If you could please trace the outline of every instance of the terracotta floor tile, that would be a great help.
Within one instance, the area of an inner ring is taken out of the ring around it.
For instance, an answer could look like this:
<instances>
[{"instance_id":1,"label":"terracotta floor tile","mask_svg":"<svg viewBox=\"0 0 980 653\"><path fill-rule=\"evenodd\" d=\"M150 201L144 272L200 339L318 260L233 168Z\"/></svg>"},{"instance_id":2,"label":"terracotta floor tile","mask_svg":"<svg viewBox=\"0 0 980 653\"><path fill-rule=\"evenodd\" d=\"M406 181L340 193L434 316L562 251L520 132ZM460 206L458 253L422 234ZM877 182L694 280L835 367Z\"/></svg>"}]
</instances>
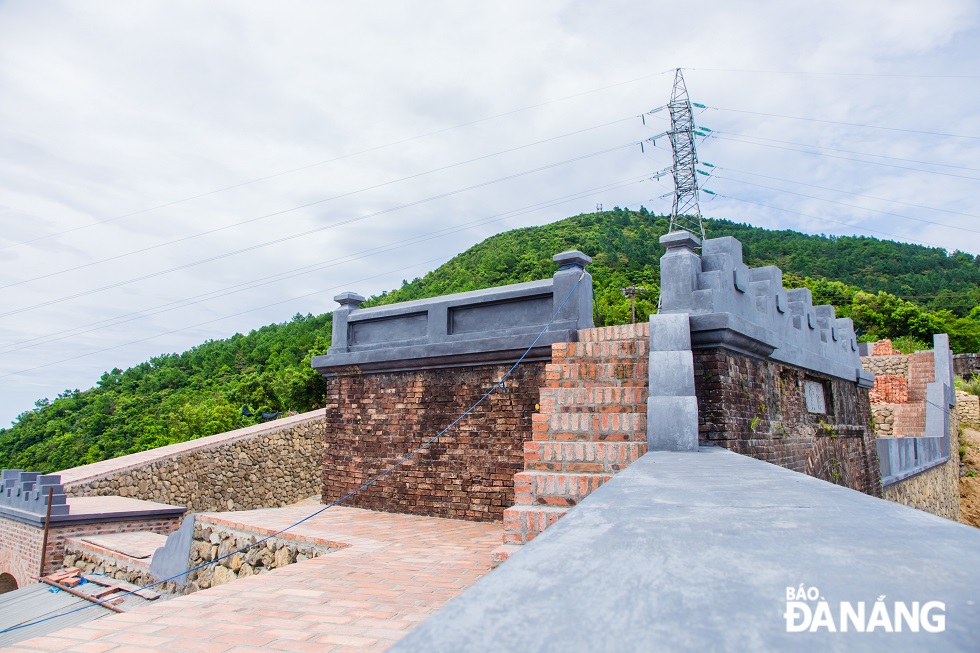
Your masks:
<instances>
[{"instance_id":1,"label":"terracotta floor tile","mask_svg":"<svg viewBox=\"0 0 980 653\"><path fill-rule=\"evenodd\" d=\"M489 571L489 552L500 543L500 525L392 514L337 507L312 518L295 529L298 536L319 538L351 545L327 555L122 614L109 616L92 623L22 643L18 648L83 653L121 653L167 649L192 653L244 653L258 650L303 653L349 651L360 653L383 650ZM312 513L315 508L305 507L217 514L221 519L246 526L280 529ZM70 634L84 632L85 641Z\"/></svg>"}]
</instances>

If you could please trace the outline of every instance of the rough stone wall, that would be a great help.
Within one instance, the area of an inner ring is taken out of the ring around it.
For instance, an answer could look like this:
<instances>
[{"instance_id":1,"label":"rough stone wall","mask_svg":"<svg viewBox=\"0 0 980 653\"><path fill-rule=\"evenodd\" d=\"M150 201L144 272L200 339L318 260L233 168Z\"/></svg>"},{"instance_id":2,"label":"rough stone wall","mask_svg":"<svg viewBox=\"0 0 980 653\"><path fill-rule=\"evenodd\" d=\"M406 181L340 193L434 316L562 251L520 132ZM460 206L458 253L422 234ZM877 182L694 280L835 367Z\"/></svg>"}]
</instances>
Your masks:
<instances>
[{"instance_id":1,"label":"rough stone wall","mask_svg":"<svg viewBox=\"0 0 980 653\"><path fill-rule=\"evenodd\" d=\"M182 587L171 581L155 587L155 589L176 594L188 594L246 576L255 575L331 552L347 545L321 541L317 542L303 541L308 539L284 536L272 538L241 554L235 554L213 565L190 573ZM257 529L233 527L218 520L210 521L206 515L196 519L188 567L192 568L252 544L272 533ZM153 584L159 581L143 566L130 563L117 556L106 555L87 547L72 546L70 542L63 563L65 567L74 566L87 573L103 574L110 577L143 586Z\"/></svg>"},{"instance_id":2,"label":"rough stone wall","mask_svg":"<svg viewBox=\"0 0 980 653\"><path fill-rule=\"evenodd\" d=\"M894 437L895 407L890 405L877 405L871 404L871 410L873 425L876 437Z\"/></svg>"},{"instance_id":3,"label":"rough stone wall","mask_svg":"<svg viewBox=\"0 0 980 653\"><path fill-rule=\"evenodd\" d=\"M793 366L758 359L719 348L694 350L694 373L699 415L699 438L702 443L718 445L740 453L875 496L881 496L881 483L867 394L854 383L825 375L815 374ZM803 382L817 381L823 385L828 414L809 413L806 408Z\"/></svg>"},{"instance_id":4,"label":"rough stone wall","mask_svg":"<svg viewBox=\"0 0 980 653\"><path fill-rule=\"evenodd\" d=\"M44 529L0 516L0 573L11 573L20 587L35 582L29 577L38 575ZM46 574L61 568L65 553L65 540L69 538L92 535L146 530L168 535L180 526L180 516L154 519L110 522L106 523L53 526L49 530L44 572Z\"/></svg>"},{"instance_id":5,"label":"rough stone wall","mask_svg":"<svg viewBox=\"0 0 980 653\"><path fill-rule=\"evenodd\" d=\"M223 434L160 449L158 453L149 451L95 464L104 467L116 461L117 466L94 477L70 480L78 477L80 468L64 471L66 493L70 496L96 496L115 495L184 506L194 511L243 510L287 505L319 493L323 426L321 413L314 417L297 421L284 427L270 424L260 428L252 427L245 436L230 438Z\"/></svg>"},{"instance_id":6,"label":"rough stone wall","mask_svg":"<svg viewBox=\"0 0 980 653\"><path fill-rule=\"evenodd\" d=\"M531 418L539 401L539 390L544 384L546 362L521 364L507 382L507 391L496 390L479 408L413 459L344 504L376 510L482 521L501 521L504 509L514 504L514 474L524 469L523 444L531 437ZM324 504L340 498L399 461L450 424L503 377L510 365L487 366L385 373L364 375L354 373L327 378L322 497Z\"/></svg>"},{"instance_id":7,"label":"rough stone wall","mask_svg":"<svg viewBox=\"0 0 980 653\"><path fill-rule=\"evenodd\" d=\"M915 508L956 521L960 519L959 492L958 486L959 478L959 464L956 456L944 464L930 469L922 473L886 487L883 492L883 497L891 501Z\"/></svg>"},{"instance_id":8,"label":"rough stone wall","mask_svg":"<svg viewBox=\"0 0 980 653\"><path fill-rule=\"evenodd\" d=\"M862 367L878 376L897 375L907 379L908 375L908 358L906 355L899 354L895 355L862 357Z\"/></svg>"},{"instance_id":9,"label":"rough stone wall","mask_svg":"<svg viewBox=\"0 0 980 653\"><path fill-rule=\"evenodd\" d=\"M975 423L980 423L980 397L963 391L956 391L956 407L955 411L959 421L967 421Z\"/></svg>"}]
</instances>

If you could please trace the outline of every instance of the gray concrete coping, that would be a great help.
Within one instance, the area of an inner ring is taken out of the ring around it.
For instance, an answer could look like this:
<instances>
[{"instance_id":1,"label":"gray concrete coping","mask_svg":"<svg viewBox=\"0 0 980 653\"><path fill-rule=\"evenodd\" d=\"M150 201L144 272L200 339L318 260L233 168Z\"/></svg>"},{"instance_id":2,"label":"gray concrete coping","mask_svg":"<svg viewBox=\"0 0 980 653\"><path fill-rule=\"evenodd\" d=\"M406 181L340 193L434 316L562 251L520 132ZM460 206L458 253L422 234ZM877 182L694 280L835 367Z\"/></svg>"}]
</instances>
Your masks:
<instances>
[{"instance_id":1,"label":"gray concrete coping","mask_svg":"<svg viewBox=\"0 0 980 653\"><path fill-rule=\"evenodd\" d=\"M51 515L51 527L68 525L143 520L181 516L188 510L184 507L120 496L96 496L92 497L68 497L69 514ZM14 520L40 527L44 525L45 515L19 510L5 506L0 506L0 515Z\"/></svg>"},{"instance_id":2,"label":"gray concrete coping","mask_svg":"<svg viewBox=\"0 0 980 653\"><path fill-rule=\"evenodd\" d=\"M583 501L557 523L395 645L392 651L693 651L976 651L980 637L980 568L972 558L980 548L980 530L711 446L696 452L655 452L647 454ZM800 603L816 615L826 609L839 629L841 608L845 603L855 611L864 604L866 632L830 632L821 616L816 631L788 632L788 613L795 629L806 621ZM885 632L880 611L884 609L893 628L898 607L918 612L916 633L899 617L903 632ZM933 630L944 619L940 633L922 628L922 613ZM800 590L813 593L814 600L794 596Z\"/></svg>"},{"instance_id":3,"label":"gray concrete coping","mask_svg":"<svg viewBox=\"0 0 980 653\"><path fill-rule=\"evenodd\" d=\"M327 354L312 358L311 365L325 376L468 366L515 362L529 347L534 347L525 360L548 360L552 343L575 341L579 330L593 328L592 279L584 268L592 259L576 249L555 255L553 260L561 266L552 278L362 309L359 305L363 298L352 292L343 293L335 298L341 305L333 313L332 343Z\"/></svg>"}]
</instances>

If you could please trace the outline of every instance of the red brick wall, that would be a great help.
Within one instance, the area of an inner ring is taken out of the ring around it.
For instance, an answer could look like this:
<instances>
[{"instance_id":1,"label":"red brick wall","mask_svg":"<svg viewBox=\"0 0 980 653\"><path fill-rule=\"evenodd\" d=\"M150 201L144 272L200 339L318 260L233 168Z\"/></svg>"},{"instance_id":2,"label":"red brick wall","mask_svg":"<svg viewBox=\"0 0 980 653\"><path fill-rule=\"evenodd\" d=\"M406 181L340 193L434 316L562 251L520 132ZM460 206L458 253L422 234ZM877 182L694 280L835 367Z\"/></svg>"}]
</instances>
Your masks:
<instances>
[{"instance_id":1,"label":"red brick wall","mask_svg":"<svg viewBox=\"0 0 980 653\"><path fill-rule=\"evenodd\" d=\"M482 521L502 520L503 510L513 504L514 474L524 469L523 443L531 437L531 421L544 381L545 362L522 364L507 382L507 392L497 391L464 420L409 463L343 504L377 510ZM323 502L331 502L360 486L420 446L422 442L438 433L480 398L509 369L508 365L489 366L332 377L327 382L323 469Z\"/></svg>"},{"instance_id":2,"label":"red brick wall","mask_svg":"<svg viewBox=\"0 0 980 653\"><path fill-rule=\"evenodd\" d=\"M890 374L888 375L876 375L874 386L869 392L869 396L871 404L901 404L909 401L909 391L908 382L904 375Z\"/></svg>"},{"instance_id":3,"label":"red brick wall","mask_svg":"<svg viewBox=\"0 0 980 653\"><path fill-rule=\"evenodd\" d=\"M34 582L30 576L38 576L44 529L0 516L0 573L10 573L21 587ZM49 532L44 574L50 573L60 568L64 557L65 539L78 536L146 530L162 534L170 534L179 527L182 518L170 517L157 519L59 526L52 526Z\"/></svg>"},{"instance_id":4,"label":"red brick wall","mask_svg":"<svg viewBox=\"0 0 980 653\"><path fill-rule=\"evenodd\" d=\"M867 391L852 383L770 361L764 361L721 349L695 350L695 383L698 400L700 440L875 496L881 496L880 475L870 420L870 409ZM803 388L804 380L823 382L828 414L807 413Z\"/></svg>"}]
</instances>

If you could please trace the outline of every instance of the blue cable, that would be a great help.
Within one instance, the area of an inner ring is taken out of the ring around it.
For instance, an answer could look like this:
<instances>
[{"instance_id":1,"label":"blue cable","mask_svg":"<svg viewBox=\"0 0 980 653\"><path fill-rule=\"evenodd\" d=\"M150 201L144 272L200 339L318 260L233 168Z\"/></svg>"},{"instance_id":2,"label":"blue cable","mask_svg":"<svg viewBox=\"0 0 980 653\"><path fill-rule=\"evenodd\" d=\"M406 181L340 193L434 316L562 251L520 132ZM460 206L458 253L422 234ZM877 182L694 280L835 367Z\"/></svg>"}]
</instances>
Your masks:
<instances>
[{"instance_id":1,"label":"blue cable","mask_svg":"<svg viewBox=\"0 0 980 653\"><path fill-rule=\"evenodd\" d=\"M424 442L419 447L384 471L350 492L304 518L276 532L262 538L253 543L170 577L161 580L136 590L131 590L119 595L112 597L113 601L162 584L207 567L227 558L246 551L303 523L356 495L392 473L427 448L483 403L498 387L506 389L504 383L529 354L550 327L569 300L585 276L585 269L552 317L530 345L501 379L497 382L475 403L455 419L441 431ZM36 625L90 608L108 603L109 599L90 603L68 611L0 630L0 634Z\"/></svg>"}]
</instances>

